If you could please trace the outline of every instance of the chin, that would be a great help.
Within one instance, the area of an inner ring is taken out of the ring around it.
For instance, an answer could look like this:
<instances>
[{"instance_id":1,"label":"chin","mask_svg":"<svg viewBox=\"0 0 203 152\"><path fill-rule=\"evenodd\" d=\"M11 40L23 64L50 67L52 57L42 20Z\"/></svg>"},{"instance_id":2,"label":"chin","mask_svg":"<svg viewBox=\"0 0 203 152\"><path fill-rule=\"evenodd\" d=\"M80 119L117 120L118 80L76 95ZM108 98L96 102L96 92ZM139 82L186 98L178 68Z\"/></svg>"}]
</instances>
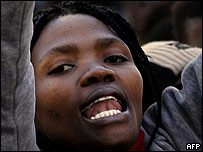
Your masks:
<instances>
[{"instance_id":1,"label":"chin","mask_svg":"<svg viewBox=\"0 0 203 152\"><path fill-rule=\"evenodd\" d=\"M72 143L70 146L70 141L69 141L66 143L65 141L63 145L62 143L54 147L57 151L57 149L64 150L84 151L99 151L97 150L106 151L125 151L129 149L135 142L137 138L137 133L132 133L128 131L128 134L124 133L126 134L120 133L121 134L114 132L116 133L106 134L104 135L106 136L99 136L96 138L89 139L84 137L84 139L79 142L75 143L76 144ZM135 136L132 136L133 135Z\"/></svg>"},{"instance_id":2,"label":"chin","mask_svg":"<svg viewBox=\"0 0 203 152\"><path fill-rule=\"evenodd\" d=\"M122 130L120 133L115 131L108 134L103 134L103 136L99 136L98 139L93 140L95 141L90 141L82 148L80 149L94 150L110 150L118 151L122 150L125 151L129 149L135 142L137 138L138 135L139 134L128 130L127 132L126 129L123 133Z\"/></svg>"}]
</instances>

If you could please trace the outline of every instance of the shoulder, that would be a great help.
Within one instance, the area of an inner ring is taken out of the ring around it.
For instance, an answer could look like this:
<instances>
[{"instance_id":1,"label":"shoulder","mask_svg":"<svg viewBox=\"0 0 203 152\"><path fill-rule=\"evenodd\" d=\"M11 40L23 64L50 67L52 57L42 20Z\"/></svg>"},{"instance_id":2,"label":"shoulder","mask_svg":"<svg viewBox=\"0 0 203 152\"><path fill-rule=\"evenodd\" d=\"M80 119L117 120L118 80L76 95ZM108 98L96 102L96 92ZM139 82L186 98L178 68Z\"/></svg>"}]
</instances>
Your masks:
<instances>
[{"instance_id":1,"label":"shoulder","mask_svg":"<svg viewBox=\"0 0 203 152\"><path fill-rule=\"evenodd\" d=\"M150 150L187 150L186 147L187 143L195 143L202 144L202 54L200 54L187 65L184 69L182 73L181 80L183 85L183 89L179 90L174 87L169 87L164 90L162 96L163 96L161 104L161 119L162 123L157 130L155 138L151 145ZM154 128L156 125L156 118L158 115L158 111L157 104L154 104L148 109L144 115L143 122L143 130L145 131L146 137L145 142L148 142L153 130L150 128Z\"/></svg>"}]
</instances>

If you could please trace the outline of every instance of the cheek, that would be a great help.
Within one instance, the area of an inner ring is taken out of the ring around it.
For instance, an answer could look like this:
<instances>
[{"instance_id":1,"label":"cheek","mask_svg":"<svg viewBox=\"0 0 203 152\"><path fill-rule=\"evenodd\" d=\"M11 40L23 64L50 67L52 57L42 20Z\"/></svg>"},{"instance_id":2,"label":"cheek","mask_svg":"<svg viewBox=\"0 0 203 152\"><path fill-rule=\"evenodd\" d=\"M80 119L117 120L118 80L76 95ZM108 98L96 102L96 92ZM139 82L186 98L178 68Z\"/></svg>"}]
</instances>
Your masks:
<instances>
[{"instance_id":1,"label":"cheek","mask_svg":"<svg viewBox=\"0 0 203 152\"><path fill-rule=\"evenodd\" d=\"M143 86L143 82L142 77L140 73L136 67L134 66L130 66L130 67L125 69L122 73L121 75L121 79L124 79L121 81L124 81L125 85L129 92L129 95L131 98L140 99L135 101L138 103L140 103L142 100Z\"/></svg>"},{"instance_id":2,"label":"cheek","mask_svg":"<svg viewBox=\"0 0 203 152\"><path fill-rule=\"evenodd\" d=\"M125 90L127 90L129 100L131 105L131 109L130 110L134 113L139 124L141 123L142 117L142 105L143 87L143 81L140 73L136 67L135 66L131 66L128 68L126 68L125 72L122 73L122 78L125 84Z\"/></svg>"},{"instance_id":3,"label":"cheek","mask_svg":"<svg viewBox=\"0 0 203 152\"><path fill-rule=\"evenodd\" d=\"M43 79L45 80L37 81L36 84L36 92L37 108L36 106L37 111L36 113L38 118L39 118L42 120L46 120L50 119L52 120L59 121L62 119L66 118L66 117L71 110L74 105L69 101L72 101L71 98L72 97L71 86L70 84L62 83L61 81L53 80L49 80Z\"/></svg>"},{"instance_id":4,"label":"cheek","mask_svg":"<svg viewBox=\"0 0 203 152\"><path fill-rule=\"evenodd\" d=\"M132 103L133 103L136 109L136 111L141 111L142 107L141 109L142 102L143 88L143 81L141 75L137 69L133 71L133 69L132 70L133 72L132 73L129 77L129 80L132 80L128 82L129 86L129 87L131 91L132 96L130 96L134 99Z\"/></svg>"}]
</instances>

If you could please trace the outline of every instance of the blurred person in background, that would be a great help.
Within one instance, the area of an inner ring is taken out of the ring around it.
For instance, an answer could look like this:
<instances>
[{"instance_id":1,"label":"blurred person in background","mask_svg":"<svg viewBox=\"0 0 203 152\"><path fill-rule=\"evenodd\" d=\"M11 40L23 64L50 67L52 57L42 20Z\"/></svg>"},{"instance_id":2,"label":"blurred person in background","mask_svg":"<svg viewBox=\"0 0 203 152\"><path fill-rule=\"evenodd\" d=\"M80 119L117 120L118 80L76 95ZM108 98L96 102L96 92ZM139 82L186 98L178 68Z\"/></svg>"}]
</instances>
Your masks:
<instances>
[{"instance_id":1,"label":"blurred person in background","mask_svg":"<svg viewBox=\"0 0 203 152\"><path fill-rule=\"evenodd\" d=\"M144 41L143 43L145 44L149 42L157 41L161 41L174 40L174 38L172 30L171 15L170 9L174 1L157 1L151 5L151 10L146 20L146 23L144 31Z\"/></svg>"},{"instance_id":2,"label":"blurred person in background","mask_svg":"<svg viewBox=\"0 0 203 152\"><path fill-rule=\"evenodd\" d=\"M201 5L201 1L195 1L187 2L189 1L184 1L162 2L158 1L152 5L151 12L147 19L145 31L146 35L144 44L142 46L143 49L148 56L149 60L152 64L159 80L160 80L161 94L164 88L171 85L181 89L182 85L180 81L180 77L183 69L188 62L196 56L202 52L202 28Z\"/></svg>"},{"instance_id":3,"label":"blurred person in background","mask_svg":"<svg viewBox=\"0 0 203 152\"><path fill-rule=\"evenodd\" d=\"M136 32L138 36L139 44L143 45L149 42L163 40L172 40L174 39L172 31L171 19L171 15L170 8L173 3L174 2L166 1L124 1L120 2L120 12L131 24L133 28Z\"/></svg>"},{"instance_id":4,"label":"blurred person in background","mask_svg":"<svg viewBox=\"0 0 203 152\"><path fill-rule=\"evenodd\" d=\"M173 29L174 35L176 40L180 42L194 46L201 47L202 49L202 1L176 1L173 5L171 10L172 12L172 19Z\"/></svg>"},{"instance_id":5,"label":"blurred person in background","mask_svg":"<svg viewBox=\"0 0 203 152\"><path fill-rule=\"evenodd\" d=\"M121 14L129 21L135 31L136 28L136 32L137 34L138 40L141 45L145 43L145 38L146 34L145 33L146 23L148 18L151 13L153 4L157 2L154 1L122 1L121 4L122 8L120 9Z\"/></svg>"}]
</instances>

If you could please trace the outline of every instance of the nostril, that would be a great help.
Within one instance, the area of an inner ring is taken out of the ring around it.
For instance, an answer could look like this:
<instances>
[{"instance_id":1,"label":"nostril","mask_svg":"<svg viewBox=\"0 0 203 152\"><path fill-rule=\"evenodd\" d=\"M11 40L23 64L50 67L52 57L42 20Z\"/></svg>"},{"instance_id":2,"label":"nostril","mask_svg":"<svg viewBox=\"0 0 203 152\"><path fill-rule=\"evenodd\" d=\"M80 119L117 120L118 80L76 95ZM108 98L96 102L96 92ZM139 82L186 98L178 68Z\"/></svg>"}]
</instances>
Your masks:
<instances>
[{"instance_id":1,"label":"nostril","mask_svg":"<svg viewBox=\"0 0 203 152\"><path fill-rule=\"evenodd\" d=\"M114 80L113 75L109 74L108 74L104 77L104 81L113 81Z\"/></svg>"},{"instance_id":2,"label":"nostril","mask_svg":"<svg viewBox=\"0 0 203 152\"><path fill-rule=\"evenodd\" d=\"M98 80L96 77L91 77L87 79L87 84L92 84L99 81Z\"/></svg>"},{"instance_id":3,"label":"nostril","mask_svg":"<svg viewBox=\"0 0 203 152\"><path fill-rule=\"evenodd\" d=\"M84 87L95 83L102 82L102 81L105 82L113 82L115 79L115 75L114 71L105 68L100 66L96 66L92 68L83 76L82 77L80 83L82 87Z\"/></svg>"}]
</instances>

